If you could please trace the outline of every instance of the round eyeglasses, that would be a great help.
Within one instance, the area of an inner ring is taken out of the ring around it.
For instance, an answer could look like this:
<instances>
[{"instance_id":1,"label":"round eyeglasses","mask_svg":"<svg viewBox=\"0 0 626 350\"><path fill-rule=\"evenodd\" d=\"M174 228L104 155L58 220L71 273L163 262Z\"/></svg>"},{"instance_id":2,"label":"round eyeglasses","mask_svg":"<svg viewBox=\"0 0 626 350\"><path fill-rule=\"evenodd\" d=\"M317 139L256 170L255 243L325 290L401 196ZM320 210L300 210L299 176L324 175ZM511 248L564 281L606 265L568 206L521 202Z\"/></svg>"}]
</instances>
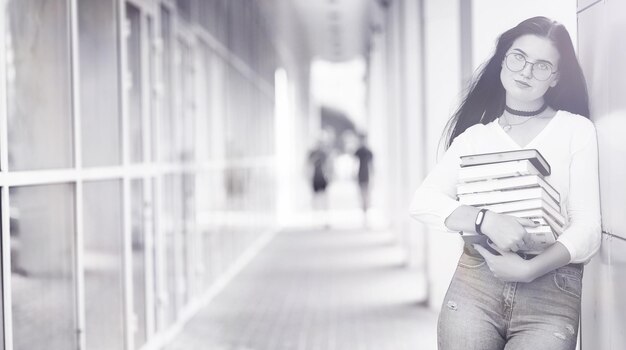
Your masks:
<instances>
[{"instance_id":1,"label":"round eyeglasses","mask_svg":"<svg viewBox=\"0 0 626 350\"><path fill-rule=\"evenodd\" d=\"M526 60L525 56L519 53L512 52L505 56L505 62L506 66L509 70L513 72L517 72L521 71L526 68L527 63L531 65L532 76L536 79L540 81L545 81L549 79L551 75L557 72L551 64L546 62L541 61L537 62L530 62Z\"/></svg>"}]
</instances>

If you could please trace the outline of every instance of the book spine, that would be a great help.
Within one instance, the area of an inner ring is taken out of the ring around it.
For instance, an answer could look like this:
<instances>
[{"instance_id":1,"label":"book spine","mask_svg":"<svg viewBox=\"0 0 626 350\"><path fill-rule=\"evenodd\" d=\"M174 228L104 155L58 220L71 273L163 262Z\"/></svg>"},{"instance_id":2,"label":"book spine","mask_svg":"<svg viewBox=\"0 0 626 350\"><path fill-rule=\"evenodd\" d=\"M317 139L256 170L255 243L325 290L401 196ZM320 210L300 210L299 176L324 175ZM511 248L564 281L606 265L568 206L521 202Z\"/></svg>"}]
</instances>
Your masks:
<instances>
[{"instance_id":1,"label":"book spine","mask_svg":"<svg viewBox=\"0 0 626 350\"><path fill-rule=\"evenodd\" d=\"M498 191L513 190L523 188L541 187L558 203L560 203L560 195L552 186L539 175L524 175L522 176L496 179L488 179L483 181L479 181L457 184L457 195L474 193L478 193L494 191Z\"/></svg>"},{"instance_id":2,"label":"book spine","mask_svg":"<svg viewBox=\"0 0 626 350\"><path fill-rule=\"evenodd\" d=\"M545 189L551 197L553 197L556 202L560 203L560 195L558 191L543 178L541 176L537 176L537 183Z\"/></svg>"},{"instance_id":3,"label":"book spine","mask_svg":"<svg viewBox=\"0 0 626 350\"><path fill-rule=\"evenodd\" d=\"M469 167L487 164L526 160L530 161L543 176L549 176L551 173L551 169L549 164L537 149L526 149L524 150L520 150L478 154L461 156L461 167Z\"/></svg>"},{"instance_id":4,"label":"book spine","mask_svg":"<svg viewBox=\"0 0 626 350\"><path fill-rule=\"evenodd\" d=\"M467 194L459 194L458 196L461 203L469 205L485 205L499 203L512 202L521 200L545 198L547 202L552 201L552 204L559 208L559 204L552 199L542 188L537 186L538 187L531 187L514 189L490 191L486 192Z\"/></svg>"},{"instance_id":5,"label":"book spine","mask_svg":"<svg viewBox=\"0 0 626 350\"><path fill-rule=\"evenodd\" d=\"M470 167L462 168L459 171L458 180L463 183L467 183L477 181L510 177L517 176L534 174L538 174L538 170L528 161L517 161L509 163L499 163L479 165Z\"/></svg>"}]
</instances>

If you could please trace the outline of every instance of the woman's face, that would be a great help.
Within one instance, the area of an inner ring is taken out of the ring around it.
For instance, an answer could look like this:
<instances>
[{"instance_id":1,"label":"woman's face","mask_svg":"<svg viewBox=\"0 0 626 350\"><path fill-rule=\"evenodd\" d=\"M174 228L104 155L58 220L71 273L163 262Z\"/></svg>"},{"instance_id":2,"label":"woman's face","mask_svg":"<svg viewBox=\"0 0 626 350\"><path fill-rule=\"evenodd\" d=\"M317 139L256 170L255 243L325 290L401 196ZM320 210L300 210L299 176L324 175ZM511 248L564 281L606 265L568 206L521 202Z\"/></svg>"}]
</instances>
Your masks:
<instances>
[{"instance_id":1,"label":"woman's face","mask_svg":"<svg viewBox=\"0 0 626 350\"><path fill-rule=\"evenodd\" d=\"M543 101L543 96L550 87L556 86L558 79L558 64L560 56L557 49L549 39L530 34L519 37L515 40L510 48L506 53L502 65L500 77L507 96L507 103L511 98L519 103L531 102L540 100ZM526 63L524 67L524 60Z\"/></svg>"}]
</instances>

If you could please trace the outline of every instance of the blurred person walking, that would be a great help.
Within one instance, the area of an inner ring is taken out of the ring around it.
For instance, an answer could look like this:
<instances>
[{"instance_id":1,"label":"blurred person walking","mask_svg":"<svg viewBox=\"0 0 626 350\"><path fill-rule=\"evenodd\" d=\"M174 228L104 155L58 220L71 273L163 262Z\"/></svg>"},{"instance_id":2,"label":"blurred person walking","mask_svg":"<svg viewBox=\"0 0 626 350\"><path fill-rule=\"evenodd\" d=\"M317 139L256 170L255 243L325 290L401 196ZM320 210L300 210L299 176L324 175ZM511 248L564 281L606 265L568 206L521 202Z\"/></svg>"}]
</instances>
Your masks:
<instances>
[{"instance_id":1,"label":"blurred person walking","mask_svg":"<svg viewBox=\"0 0 626 350\"><path fill-rule=\"evenodd\" d=\"M410 211L413 217L431 226L444 230L487 235L500 255L491 253L481 246L465 244L440 312L438 326L438 345L440 350L510 350L533 349L572 350L576 348L581 305L583 265L591 259L600 247L601 222L600 216L597 142L595 127L590 120L586 84L569 34L562 24L544 17L534 17L524 21L500 35L493 55L470 86L468 93L450 122L446 153L415 193ZM456 199L461 155L510 151L521 149L537 149L549 162L553 171L546 180L561 192L561 212L570 221L554 243L539 253L525 253L521 248L529 238L527 230L538 225L531 220L462 204Z\"/></svg>"},{"instance_id":2,"label":"blurred person walking","mask_svg":"<svg viewBox=\"0 0 626 350\"><path fill-rule=\"evenodd\" d=\"M359 134L359 146L353 155L358 159L359 162L357 178L360 191L361 207L363 214L365 224L367 227L367 211L370 205L370 178L373 168L373 154L367 145L367 134Z\"/></svg>"},{"instance_id":3,"label":"blurred person walking","mask_svg":"<svg viewBox=\"0 0 626 350\"><path fill-rule=\"evenodd\" d=\"M316 211L322 211L325 216L327 215L328 203L326 190L329 183L330 165L329 153L323 141L320 138L317 142L314 148L308 153L308 162L310 170L309 172L313 191L313 209ZM324 218L325 222L324 227L328 229L328 218Z\"/></svg>"}]
</instances>

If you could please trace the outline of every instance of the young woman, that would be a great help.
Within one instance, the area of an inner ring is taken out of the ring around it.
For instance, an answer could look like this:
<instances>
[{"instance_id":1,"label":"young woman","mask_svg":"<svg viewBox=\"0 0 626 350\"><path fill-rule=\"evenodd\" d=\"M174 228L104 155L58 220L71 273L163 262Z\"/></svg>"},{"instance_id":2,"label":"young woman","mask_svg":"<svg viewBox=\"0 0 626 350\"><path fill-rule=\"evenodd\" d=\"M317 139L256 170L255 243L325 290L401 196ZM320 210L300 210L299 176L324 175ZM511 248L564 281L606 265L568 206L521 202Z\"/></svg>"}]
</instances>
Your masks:
<instances>
[{"instance_id":1,"label":"young woman","mask_svg":"<svg viewBox=\"0 0 626 350\"><path fill-rule=\"evenodd\" d=\"M595 129L589 118L588 98L584 78L569 35L563 25L544 17L534 17L520 23L500 36L494 53L470 87L466 97L448 125L448 150L415 193L410 210L413 217L429 225L449 231L479 232L488 236L501 255L493 254L480 246L465 246L443 304L438 323L438 342L440 350L547 349L576 349L583 266L600 248L600 219L597 146ZM544 178L561 194L561 212L569 222L557 242L536 256L517 252L524 242L527 227L537 226L533 221L462 205L456 199L456 186L461 155L526 149L538 149L551 166L552 173Z\"/></svg>"}]
</instances>

